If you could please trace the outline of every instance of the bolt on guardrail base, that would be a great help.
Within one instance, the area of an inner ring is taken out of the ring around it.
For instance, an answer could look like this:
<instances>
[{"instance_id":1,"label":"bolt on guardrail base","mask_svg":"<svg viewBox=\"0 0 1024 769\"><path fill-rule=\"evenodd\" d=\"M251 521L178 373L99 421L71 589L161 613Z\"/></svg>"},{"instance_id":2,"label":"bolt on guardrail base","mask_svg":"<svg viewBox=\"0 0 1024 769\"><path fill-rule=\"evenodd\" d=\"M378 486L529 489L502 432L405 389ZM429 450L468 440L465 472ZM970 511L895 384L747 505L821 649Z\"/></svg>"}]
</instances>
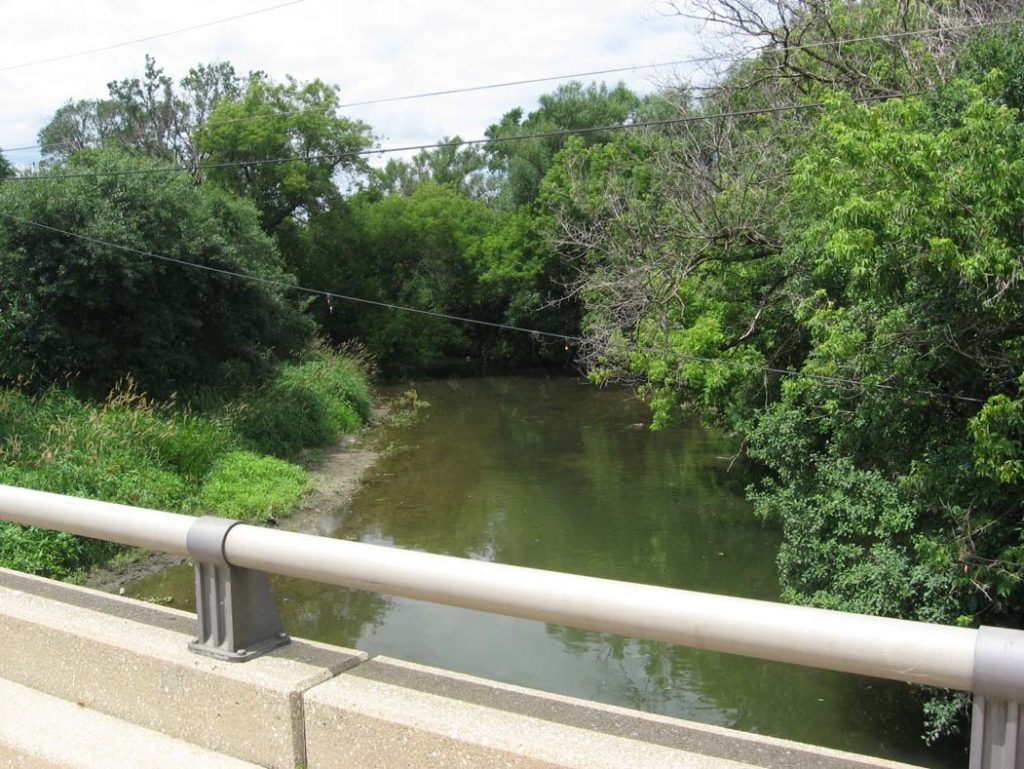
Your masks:
<instances>
[{"instance_id":1,"label":"bolt on guardrail base","mask_svg":"<svg viewBox=\"0 0 1024 769\"><path fill-rule=\"evenodd\" d=\"M196 604L199 628L197 639L189 643L189 649L196 653L227 661L246 661L288 643L291 638L284 632L266 573L230 565L224 555L224 541L230 529L240 522L205 516L197 519L187 532L186 544L189 555L195 563Z\"/></svg>"}]
</instances>

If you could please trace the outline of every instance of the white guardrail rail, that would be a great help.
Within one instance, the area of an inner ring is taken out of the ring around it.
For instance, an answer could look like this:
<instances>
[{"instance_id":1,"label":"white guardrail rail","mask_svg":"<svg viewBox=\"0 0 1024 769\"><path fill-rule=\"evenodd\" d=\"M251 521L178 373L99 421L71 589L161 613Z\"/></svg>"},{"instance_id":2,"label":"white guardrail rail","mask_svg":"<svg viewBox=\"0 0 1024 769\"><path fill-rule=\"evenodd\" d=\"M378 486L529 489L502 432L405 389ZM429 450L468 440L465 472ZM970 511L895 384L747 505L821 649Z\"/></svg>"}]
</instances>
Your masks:
<instances>
[{"instance_id":1,"label":"white guardrail rail","mask_svg":"<svg viewBox=\"0 0 1024 769\"><path fill-rule=\"evenodd\" d=\"M970 769L1024 769L1024 730L1020 726L1021 703L1024 699L1024 632L997 628L971 629L877 617L603 579L404 550L259 527L213 517L200 518L0 485L0 519L189 557L195 562L199 634L190 647L194 652L240 662L288 642L269 589L268 573L552 623L764 659L971 692L974 696Z\"/></svg>"}]
</instances>

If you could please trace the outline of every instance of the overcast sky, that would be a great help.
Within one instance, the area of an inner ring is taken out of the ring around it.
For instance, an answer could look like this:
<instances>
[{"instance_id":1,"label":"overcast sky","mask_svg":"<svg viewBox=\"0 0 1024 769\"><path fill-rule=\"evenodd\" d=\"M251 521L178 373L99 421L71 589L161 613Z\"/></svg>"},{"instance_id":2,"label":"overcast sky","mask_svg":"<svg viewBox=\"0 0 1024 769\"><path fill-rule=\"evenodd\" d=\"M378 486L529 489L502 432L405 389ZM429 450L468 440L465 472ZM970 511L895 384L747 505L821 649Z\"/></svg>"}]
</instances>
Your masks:
<instances>
[{"instance_id":1,"label":"overcast sky","mask_svg":"<svg viewBox=\"0 0 1024 769\"><path fill-rule=\"evenodd\" d=\"M106 46L273 6L286 0L248 0L153 2L149 0L50 0L7 4L0 67L0 148L35 144L38 131L65 100L106 96L107 81L141 74L146 52L176 80L197 62L230 61L240 73L260 68L278 80L288 73L304 80L317 77L340 86L342 101L356 101L504 81L670 61L702 55L700 41L687 21L666 15L657 0L454 0L367 2L312 0L197 30L69 59L13 69L18 64ZM531 110L540 94L555 89L557 82L363 107L345 113L371 123L383 146L434 142L446 134L476 139L507 110L518 105ZM640 92L650 91L658 80L686 73L677 69L606 76L611 83L621 79ZM18 165L37 160L35 151L7 154Z\"/></svg>"}]
</instances>

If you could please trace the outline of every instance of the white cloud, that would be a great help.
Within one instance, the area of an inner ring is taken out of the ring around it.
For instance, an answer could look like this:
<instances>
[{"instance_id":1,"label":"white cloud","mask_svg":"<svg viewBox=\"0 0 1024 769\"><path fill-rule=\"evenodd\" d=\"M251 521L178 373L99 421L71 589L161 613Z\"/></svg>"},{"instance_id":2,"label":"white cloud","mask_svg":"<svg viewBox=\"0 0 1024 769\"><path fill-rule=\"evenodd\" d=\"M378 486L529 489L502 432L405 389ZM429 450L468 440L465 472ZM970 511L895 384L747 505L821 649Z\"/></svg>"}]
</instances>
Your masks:
<instances>
[{"instance_id":1,"label":"white cloud","mask_svg":"<svg viewBox=\"0 0 1024 769\"><path fill-rule=\"evenodd\" d=\"M354 101L589 70L642 65L700 55L699 44L682 19L661 17L649 0L595 0L564 2L545 0L449 0L360 3L307 0L301 4L161 39L66 60L0 72L0 147L30 146L53 111L67 100L105 96L107 82L141 73L144 53L152 53L168 74L178 79L195 63L228 60L241 72L260 68L275 77L319 78L340 85L343 100ZM18 3L5 10L5 36L0 67L90 49L206 22L272 5L272 0L233 0L215 3L185 0L170 4L117 0L50 0L45 3ZM368 121L388 145L428 143L450 134L474 139L513 106L533 107L537 97L557 85L548 83L351 109L348 114ZM639 91L651 90L651 73L626 73L620 78ZM31 161L33 153L11 154L14 161Z\"/></svg>"}]
</instances>

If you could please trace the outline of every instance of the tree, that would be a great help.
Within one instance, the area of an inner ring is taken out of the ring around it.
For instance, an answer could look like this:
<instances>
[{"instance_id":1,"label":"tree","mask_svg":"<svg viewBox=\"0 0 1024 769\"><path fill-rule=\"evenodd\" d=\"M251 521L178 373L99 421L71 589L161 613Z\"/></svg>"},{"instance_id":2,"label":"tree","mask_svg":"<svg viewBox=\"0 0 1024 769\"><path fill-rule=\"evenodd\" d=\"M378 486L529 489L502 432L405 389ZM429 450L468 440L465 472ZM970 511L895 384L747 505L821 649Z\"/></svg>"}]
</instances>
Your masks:
<instances>
[{"instance_id":1,"label":"tree","mask_svg":"<svg viewBox=\"0 0 1024 769\"><path fill-rule=\"evenodd\" d=\"M26 377L43 386L70 376L80 388L101 395L122 377L131 376L148 392L164 396L178 389L262 373L271 362L300 348L307 342L312 326L286 288L292 279L284 272L274 243L259 229L257 212L248 202L235 199L211 187L196 188L187 177L143 174L49 181L45 172L36 179L0 184L0 208L11 216L0 220L0 271L4 276L4 292L0 294L0 316L6 320L5 344L0 351L0 377L8 381ZM81 153L55 171L116 171L141 165L140 159L106 150ZM151 254L253 276L269 282L256 282L166 261ZM65 229L90 241L56 232Z\"/></svg>"},{"instance_id":2,"label":"tree","mask_svg":"<svg viewBox=\"0 0 1024 769\"><path fill-rule=\"evenodd\" d=\"M1022 214L1019 191L1024 190L1022 130L1016 112L974 88L954 124L935 121L935 109L917 99L864 110L839 104L826 117L794 180L795 231L786 258L813 268L793 280L800 321L811 342L803 366L810 373L882 383L891 381L911 391L894 397L871 391L846 399L834 387L797 379L784 387L778 404L758 418L752 449L792 487L826 472L823 468L840 459L877 474L903 496L915 516L903 523L917 539L905 542L907 557L924 565L954 587L957 613L942 612L946 621L983 612L1016 627L1024 623L1018 596L1024 568L1012 564L1020 560L1019 477L1004 470L1007 444L994 439L1018 430L1012 408L1006 408L1018 395L1024 295L1016 284L1016 255L1024 244L1016 223ZM821 461L796 465L773 451L784 422L799 432L806 450L821 456ZM802 599L842 594L796 567L789 580ZM915 595L907 605L891 605L889 613L933 612L935 604ZM766 496L764 510L794 523L799 519ZM955 398L962 395L988 400L980 415L975 401Z\"/></svg>"},{"instance_id":3,"label":"tree","mask_svg":"<svg viewBox=\"0 0 1024 769\"><path fill-rule=\"evenodd\" d=\"M622 124L633 114L639 103L638 97L621 83L611 90L604 83L585 86L577 81L561 85L554 93L540 97L540 107L525 117L522 109L517 108L506 113L500 122L489 127L485 135L493 141L484 146L492 170L501 176L499 199L508 208L530 203L536 199L543 177L551 166L554 156L566 143L568 136L556 136L526 140L502 141L511 137L527 134L557 132L569 129L585 129ZM608 140L609 134L594 131L583 136L583 141L588 145Z\"/></svg>"},{"instance_id":4,"label":"tree","mask_svg":"<svg viewBox=\"0 0 1024 769\"><path fill-rule=\"evenodd\" d=\"M106 143L117 131L118 119L113 102L106 100L70 100L57 110L49 123L38 133L38 139L44 159L67 159L79 150L98 147Z\"/></svg>"},{"instance_id":5,"label":"tree","mask_svg":"<svg viewBox=\"0 0 1024 769\"><path fill-rule=\"evenodd\" d=\"M732 349L727 340L751 338L763 327L784 275L777 260L783 244L780 228L786 213L785 183L791 158L806 128L803 114L770 111L762 115L716 116L717 106L686 107L680 116L696 120L662 129L624 133L604 144L589 147L574 139L560 155L546 178L543 199L554 214L549 220L548 236L572 268L571 293L585 305L586 359L590 366L619 381L636 384L650 400L659 424L679 414L681 402L699 406L710 420L733 430L732 403L722 395L725 384L737 376L735 365L772 363L781 367L796 340L784 331L764 351L748 345ZM637 345L674 348L684 355L705 357L738 356L733 367L689 366L685 395L663 399L661 395L674 389L655 386L660 370L649 383Z\"/></svg>"},{"instance_id":6,"label":"tree","mask_svg":"<svg viewBox=\"0 0 1024 769\"><path fill-rule=\"evenodd\" d=\"M246 79L239 77L230 62L217 63L196 65L180 82L180 95L177 100L178 124L176 147L180 160L190 168L194 178L200 180L204 177L199 166L208 159L200 144L199 129L207 124L211 115L221 102L238 100L244 91Z\"/></svg>"},{"instance_id":7,"label":"tree","mask_svg":"<svg viewBox=\"0 0 1024 769\"><path fill-rule=\"evenodd\" d=\"M488 319L478 311L479 295L476 277L479 244L496 222L497 214L482 203L459 195L453 188L427 181L418 185L408 197L361 193L347 203L311 220L307 235L309 261L303 271L338 293L425 310ZM386 371L405 374L425 368L450 355L464 356L472 350L466 327L443 319L354 303L325 301L316 305L316 318L338 339L358 339L365 343Z\"/></svg>"},{"instance_id":8,"label":"tree","mask_svg":"<svg viewBox=\"0 0 1024 769\"><path fill-rule=\"evenodd\" d=\"M552 242L576 264L594 377L626 379L650 402L658 425L692 412L742 437L742 451L764 475L749 491L757 512L783 530L779 577L787 600L832 608L958 624L1024 625L1024 528L1020 525L1024 432L1022 291L1017 277L1024 243L1019 226L1023 185L1020 32L1013 28L934 51L924 45L902 73L881 65L866 81L839 75L843 62L781 77L774 48L735 68L694 114L707 120L591 147L569 144L549 172L545 197L554 207ZM862 22L875 13L876 30L890 30L892 3L760 3L767 8L816 7L838 23L844 9ZM826 109L713 117L713 113L792 103L803 89L817 101L825 72L848 95L826 97ZM853 99L880 85L912 81L926 71L936 85L927 95L859 106ZM951 709L934 699L929 705L935 731L948 727ZM703 3L705 7L754 7L745 3ZM940 4L906 4L907 8L941 10Z\"/></svg>"},{"instance_id":9,"label":"tree","mask_svg":"<svg viewBox=\"0 0 1024 769\"><path fill-rule=\"evenodd\" d=\"M290 77L283 83L276 83L261 73L252 73L241 99L221 100L199 132L198 145L212 164L232 164L228 167L211 168L208 175L210 181L231 192L247 197L257 205L266 232L274 232L289 218L304 219L326 209L339 198L334 178L337 173L362 171L366 164L358 153L372 145L369 125L338 115L338 89L319 80L302 83Z\"/></svg>"},{"instance_id":10,"label":"tree","mask_svg":"<svg viewBox=\"0 0 1024 769\"><path fill-rule=\"evenodd\" d=\"M804 93L837 87L858 96L888 95L933 87L948 80L957 69L959 58L980 24L1020 17L1021 0L873 0L869 2L838 2L828 0L687 0L667 3L673 14L701 22L727 44L717 53L735 65L755 53L759 65L745 76L731 78L729 88L748 88L769 80L783 80Z\"/></svg>"},{"instance_id":11,"label":"tree","mask_svg":"<svg viewBox=\"0 0 1024 769\"><path fill-rule=\"evenodd\" d=\"M450 186L461 194L482 199L493 195L493 184L487 169L487 160L482 150L477 145L461 146L460 136L441 138L436 148L421 150L409 161L398 159L389 159L383 169L370 169L372 188L388 194L410 195L418 184L428 181Z\"/></svg>"},{"instance_id":12,"label":"tree","mask_svg":"<svg viewBox=\"0 0 1024 769\"><path fill-rule=\"evenodd\" d=\"M173 86L173 80L157 67L154 58L147 54L143 78L134 77L108 83L110 112L117 118L107 139L114 145L135 150L143 155L171 160L175 158L176 141L181 120Z\"/></svg>"},{"instance_id":13,"label":"tree","mask_svg":"<svg viewBox=\"0 0 1024 769\"><path fill-rule=\"evenodd\" d=\"M1016 626L1024 621L1014 605L1022 574L1017 524L1019 397L1021 295L1015 276L1021 233L1015 228L1020 188L1020 114L1000 101L1016 76L996 75L976 87L959 80L932 97L861 107L840 99L783 154L758 149L784 146L783 137L757 133L771 123L714 121L704 142L661 140L630 148L627 142L565 153L553 192L560 193L559 232L581 251L586 275L582 283L599 371L630 375L663 420L696 408L706 419L744 435L747 452L772 472L757 498L758 511L782 524L786 537L779 561L788 597L800 602L917 618L972 621L982 612ZM719 173L726 158L743 161L736 169ZM778 376L783 368L806 376ZM975 396L987 401L979 414Z\"/></svg>"},{"instance_id":14,"label":"tree","mask_svg":"<svg viewBox=\"0 0 1024 769\"><path fill-rule=\"evenodd\" d=\"M66 159L81 149L108 146L130 150L143 155L181 164L189 169L198 181L202 178L199 167L205 159L197 139L197 131L220 101L238 98L244 87L244 80L238 77L229 62L194 66L175 90L172 79L165 74L152 57L147 56L143 76L108 82L108 99L70 101L58 109L54 116L39 134L43 155L49 159Z\"/></svg>"},{"instance_id":15,"label":"tree","mask_svg":"<svg viewBox=\"0 0 1024 769\"><path fill-rule=\"evenodd\" d=\"M0 149L0 179L13 177L17 174L14 167L2 153L2 149Z\"/></svg>"}]
</instances>

